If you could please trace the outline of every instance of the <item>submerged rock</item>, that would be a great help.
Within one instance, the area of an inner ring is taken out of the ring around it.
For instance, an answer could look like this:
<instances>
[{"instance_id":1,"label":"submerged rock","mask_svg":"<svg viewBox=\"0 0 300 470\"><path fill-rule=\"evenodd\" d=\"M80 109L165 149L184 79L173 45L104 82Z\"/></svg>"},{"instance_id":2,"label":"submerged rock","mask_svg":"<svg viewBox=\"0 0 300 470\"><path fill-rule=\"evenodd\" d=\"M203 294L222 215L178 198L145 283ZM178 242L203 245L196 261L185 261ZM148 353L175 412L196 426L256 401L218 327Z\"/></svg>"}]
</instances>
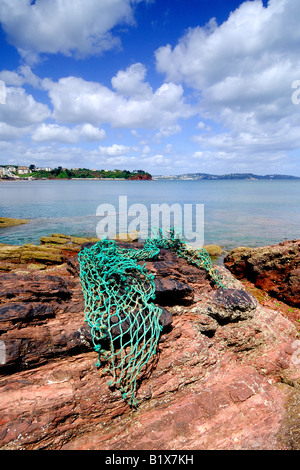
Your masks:
<instances>
[{"instance_id":1,"label":"submerged rock","mask_svg":"<svg viewBox=\"0 0 300 470\"><path fill-rule=\"evenodd\" d=\"M222 247L221 247L217 245L205 245L203 248L208 252L211 257L217 257L221 255L222 255L223 251Z\"/></svg>"}]
</instances>

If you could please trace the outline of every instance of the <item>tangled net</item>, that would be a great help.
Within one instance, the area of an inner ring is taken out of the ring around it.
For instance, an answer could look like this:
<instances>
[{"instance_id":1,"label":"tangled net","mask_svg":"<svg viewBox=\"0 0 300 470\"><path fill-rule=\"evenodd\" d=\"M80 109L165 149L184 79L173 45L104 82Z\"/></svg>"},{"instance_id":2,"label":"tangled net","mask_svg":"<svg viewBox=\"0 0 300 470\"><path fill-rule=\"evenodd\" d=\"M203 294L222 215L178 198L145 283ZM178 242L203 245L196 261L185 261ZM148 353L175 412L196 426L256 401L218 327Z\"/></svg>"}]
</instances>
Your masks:
<instances>
[{"instance_id":1,"label":"tangled net","mask_svg":"<svg viewBox=\"0 0 300 470\"><path fill-rule=\"evenodd\" d=\"M78 255L80 270L80 278L85 300L85 321L90 325L94 349L98 354L98 360L95 366L106 365L104 372L109 372L113 378L107 385L118 388L123 395L123 399L128 401L131 406L137 406L135 395L138 381L156 353L162 327L160 320L162 309L154 304L155 292L154 275L147 273L145 265L141 266L137 262L141 260L157 259L161 249L170 249L180 257L186 258L188 262L205 269L218 287L224 288L220 278L214 269L208 252L204 249L196 251L189 249L182 239L172 230L167 238L160 229L157 237L146 239L143 249L125 249L118 246L115 241L104 239L98 242L90 248L84 248Z\"/></svg>"}]
</instances>

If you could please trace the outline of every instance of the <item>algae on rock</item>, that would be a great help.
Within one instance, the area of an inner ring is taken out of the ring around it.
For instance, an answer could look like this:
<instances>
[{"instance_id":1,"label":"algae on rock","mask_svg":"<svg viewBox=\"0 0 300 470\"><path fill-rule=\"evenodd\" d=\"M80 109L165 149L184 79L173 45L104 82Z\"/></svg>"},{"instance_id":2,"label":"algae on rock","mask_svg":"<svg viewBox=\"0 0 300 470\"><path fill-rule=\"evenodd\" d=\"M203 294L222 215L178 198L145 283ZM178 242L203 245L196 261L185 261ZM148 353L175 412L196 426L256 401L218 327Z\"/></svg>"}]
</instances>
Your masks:
<instances>
[{"instance_id":1,"label":"algae on rock","mask_svg":"<svg viewBox=\"0 0 300 470\"><path fill-rule=\"evenodd\" d=\"M15 226L25 224L29 222L30 222L30 220L24 219L16 219L12 218L0 217L0 228L3 228Z\"/></svg>"}]
</instances>

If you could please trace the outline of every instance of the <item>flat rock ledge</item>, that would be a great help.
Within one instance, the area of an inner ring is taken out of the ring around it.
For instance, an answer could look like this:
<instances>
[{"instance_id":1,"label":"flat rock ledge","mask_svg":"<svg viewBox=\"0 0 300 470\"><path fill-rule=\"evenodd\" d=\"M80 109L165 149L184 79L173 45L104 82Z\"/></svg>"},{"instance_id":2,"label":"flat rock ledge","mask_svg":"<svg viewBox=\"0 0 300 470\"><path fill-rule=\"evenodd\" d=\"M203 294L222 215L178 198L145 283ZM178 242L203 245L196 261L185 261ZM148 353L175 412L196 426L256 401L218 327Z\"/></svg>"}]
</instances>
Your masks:
<instances>
[{"instance_id":1,"label":"flat rock ledge","mask_svg":"<svg viewBox=\"0 0 300 470\"><path fill-rule=\"evenodd\" d=\"M18 225L22 225L27 223L31 221L27 219L16 219L12 218L0 217L0 229L2 228L13 227Z\"/></svg>"},{"instance_id":2,"label":"flat rock ledge","mask_svg":"<svg viewBox=\"0 0 300 470\"><path fill-rule=\"evenodd\" d=\"M217 267L227 290L216 289L205 272L166 250L161 250L159 261L146 261L147 270L154 274L158 295L155 302L163 307L164 315L163 329L157 354L150 370L141 380L137 393L138 407L134 410L124 401L118 390L111 390L107 384L110 378L103 369L95 367L97 356L92 347L90 333L84 320L84 301L78 274L77 249L61 247L62 261L47 261L44 269L29 270L28 265L12 263L15 269L1 272L0 303L0 449L27 450L47 449L76 450L84 449L97 450L300 450L300 354L299 325L285 316L283 311L262 305L226 267Z\"/></svg>"}]
</instances>

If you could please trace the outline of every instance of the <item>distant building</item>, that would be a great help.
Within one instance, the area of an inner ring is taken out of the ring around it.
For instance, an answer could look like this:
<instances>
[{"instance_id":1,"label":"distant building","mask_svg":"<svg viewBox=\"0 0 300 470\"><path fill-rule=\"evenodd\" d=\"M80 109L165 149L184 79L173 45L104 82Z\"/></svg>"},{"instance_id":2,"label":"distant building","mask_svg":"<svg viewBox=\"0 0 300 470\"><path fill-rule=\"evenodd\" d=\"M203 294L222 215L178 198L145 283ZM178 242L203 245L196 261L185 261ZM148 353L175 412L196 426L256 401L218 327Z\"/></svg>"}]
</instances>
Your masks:
<instances>
[{"instance_id":1,"label":"distant building","mask_svg":"<svg viewBox=\"0 0 300 470\"><path fill-rule=\"evenodd\" d=\"M24 166L19 166L17 169L17 173L20 174L27 174L32 172L28 167Z\"/></svg>"},{"instance_id":2,"label":"distant building","mask_svg":"<svg viewBox=\"0 0 300 470\"><path fill-rule=\"evenodd\" d=\"M37 168L36 166L35 171L45 171L49 172L53 169L52 168L48 167L39 167Z\"/></svg>"},{"instance_id":3,"label":"distant building","mask_svg":"<svg viewBox=\"0 0 300 470\"><path fill-rule=\"evenodd\" d=\"M4 166L0 167L0 175L1 179L3 177L15 178L16 177L15 172L16 174L16 169L15 167L7 166Z\"/></svg>"}]
</instances>

